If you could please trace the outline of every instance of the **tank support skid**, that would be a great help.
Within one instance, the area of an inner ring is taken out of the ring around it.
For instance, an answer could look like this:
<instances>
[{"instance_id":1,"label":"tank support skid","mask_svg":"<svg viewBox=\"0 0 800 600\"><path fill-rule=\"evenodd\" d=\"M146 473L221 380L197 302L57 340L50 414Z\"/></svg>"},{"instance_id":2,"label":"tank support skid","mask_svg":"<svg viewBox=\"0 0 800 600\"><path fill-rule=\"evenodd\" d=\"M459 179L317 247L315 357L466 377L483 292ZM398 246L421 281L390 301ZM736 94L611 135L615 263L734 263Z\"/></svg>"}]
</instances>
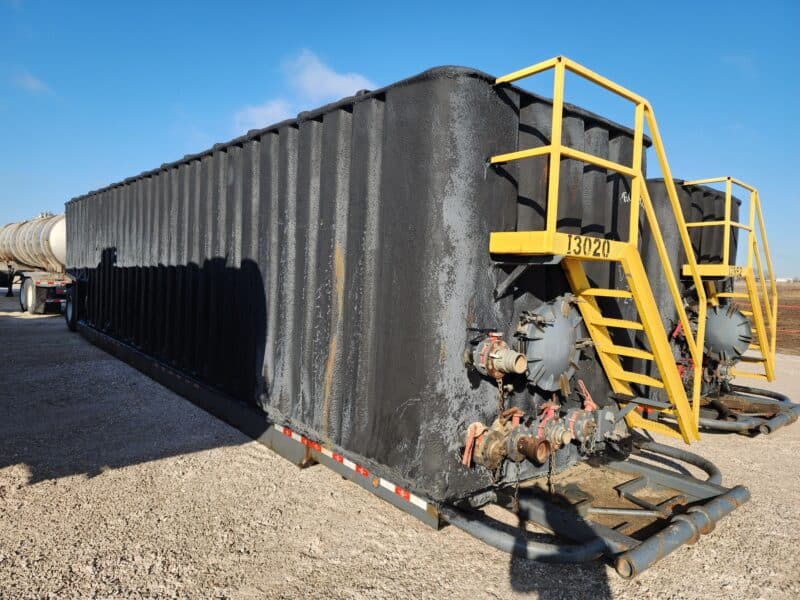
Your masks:
<instances>
[{"instance_id":1,"label":"tank support skid","mask_svg":"<svg viewBox=\"0 0 800 600\"><path fill-rule=\"evenodd\" d=\"M720 486L721 475L713 464L692 453L653 442L641 440L635 443L635 451L648 461L637 458L610 461L594 465L582 479L590 482L592 495L570 483L565 486L556 485L556 493L549 493L537 486L504 490L497 494L497 503L511 512L519 526L512 528L478 510L453 506L440 507L440 514L452 524L494 547L518 557L549 562L582 562L600 558L612 561L619 575L626 578L634 577L684 544L693 544L704 534L710 533L718 521L749 499L749 491L740 485L729 489ZM608 489L600 490L592 483L605 479L615 480L621 478L627 480L614 486L617 502L607 502ZM530 522L555 536L552 542L533 541L525 528ZM705 471L708 477L702 480L680 471L676 462L683 462ZM667 463L668 469L652 462ZM636 494L648 490L646 497ZM663 500L652 500L654 494Z\"/></svg>"},{"instance_id":2,"label":"tank support skid","mask_svg":"<svg viewBox=\"0 0 800 600\"><path fill-rule=\"evenodd\" d=\"M716 522L750 498L746 487L722 488L720 471L710 462L692 453L637 437L633 446L635 458L603 460L594 463L582 462L557 474L525 482L518 490L510 484L488 489L456 505L432 501L403 480L389 480L390 475L377 464L311 438L295 428L272 422L256 408L231 399L222 404L220 393L79 321L78 330L93 343L225 421L301 468L320 463L434 528L450 523L491 545L518 556L550 562L580 562L602 557L615 561L616 570L624 577L633 577L685 543L692 543L713 529ZM512 509L523 525L522 529L495 521L468 505L483 506L489 503ZM557 536L555 542L545 543L529 540L524 528L524 522L537 524ZM685 463L706 472L706 481L690 476L678 463Z\"/></svg>"},{"instance_id":3,"label":"tank support skid","mask_svg":"<svg viewBox=\"0 0 800 600\"><path fill-rule=\"evenodd\" d=\"M758 434L770 434L780 428L795 422L800 416L800 404L792 403L788 397L778 392L745 386L732 385L728 394L712 400L707 409L703 409L699 422L700 427L709 430ZM708 416L712 412L717 412L716 416Z\"/></svg>"}]
</instances>

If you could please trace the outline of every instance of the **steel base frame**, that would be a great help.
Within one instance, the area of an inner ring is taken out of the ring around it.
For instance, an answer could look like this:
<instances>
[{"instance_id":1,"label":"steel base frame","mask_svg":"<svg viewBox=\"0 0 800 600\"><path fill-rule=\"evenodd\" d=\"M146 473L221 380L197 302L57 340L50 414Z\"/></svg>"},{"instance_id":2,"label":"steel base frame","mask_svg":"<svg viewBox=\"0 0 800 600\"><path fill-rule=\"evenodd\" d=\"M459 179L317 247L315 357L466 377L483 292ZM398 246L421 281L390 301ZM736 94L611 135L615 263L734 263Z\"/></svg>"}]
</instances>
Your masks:
<instances>
[{"instance_id":1,"label":"steel base frame","mask_svg":"<svg viewBox=\"0 0 800 600\"><path fill-rule=\"evenodd\" d=\"M654 457L661 457L690 464L706 472L708 479L702 480L676 470L656 466L634 458L603 462L602 467L634 476L630 481L615 488L620 495L641 508L596 507L588 500L569 507L545 494L532 492L528 489L498 495L498 504L517 513L521 520L533 522L553 532L556 538L553 542L536 541L523 528L513 528L489 517L481 511L451 506L441 507L440 512L450 523L494 547L510 554L532 560L573 563L602 558L612 561L618 574L625 578L632 578L684 544L694 544L702 535L712 532L717 522L749 499L749 491L743 486L725 488L720 485L721 475L712 463L694 454L650 441L637 441L636 448ZM641 539L632 537L590 519L601 515L656 519L650 528L657 528L656 532ZM644 488L657 489L676 494L660 504L651 504L635 494Z\"/></svg>"},{"instance_id":2,"label":"steel base frame","mask_svg":"<svg viewBox=\"0 0 800 600\"><path fill-rule=\"evenodd\" d=\"M745 405L752 404L754 409L748 411L746 407L744 410L728 409L722 418L706 418L700 417L699 422L701 428L714 431L759 434L767 435L785 426L793 423L800 418L800 404L793 403L786 395L774 391L738 385L732 385L730 390L745 395L737 395L737 400ZM773 415L769 417L756 416L747 412L757 413L756 405L763 409L764 405L771 406L774 410Z\"/></svg>"}]
</instances>

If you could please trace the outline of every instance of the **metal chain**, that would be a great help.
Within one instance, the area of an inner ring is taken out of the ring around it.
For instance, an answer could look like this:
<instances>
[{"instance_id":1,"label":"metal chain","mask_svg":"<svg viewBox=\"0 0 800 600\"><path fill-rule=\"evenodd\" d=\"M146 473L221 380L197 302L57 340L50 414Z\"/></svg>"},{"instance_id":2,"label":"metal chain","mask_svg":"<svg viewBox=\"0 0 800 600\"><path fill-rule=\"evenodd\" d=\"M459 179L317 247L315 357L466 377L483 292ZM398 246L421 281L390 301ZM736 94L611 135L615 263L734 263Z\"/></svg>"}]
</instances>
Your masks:
<instances>
[{"instance_id":1,"label":"metal chain","mask_svg":"<svg viewBox=\"0 0 800 600\"><path fill-rule=\"evenodd\" d=\"M498 415L502 414L504 410L504 394L503 387L502 378L498 378L496 381L498 390Z\"/></svg>"},{"instance_id":2,"label":"metal chain","mask_svg":"<svg viewBox=\"0 0 800 600\"><path fill-rule=\"evenodd\" d=\"M592 422L589 433L581 444L581 452L589 455L593 454L595 450L596 438L596 431L597 427L596 423Z\"/></svg>"},{"instance_id":3,"label":"metal chain","mask_svg":"<svg viewBox=\"0 0 800 600\"><path fill-rule=\"evenodd\" d=\"M550 453L548 475L547 480L548 490L551 495L554 495L554 488L553 477L555 473L555 469L556 465L555 460L556 456L556 452L554 451Z\"/></svg>"}]
</instances>

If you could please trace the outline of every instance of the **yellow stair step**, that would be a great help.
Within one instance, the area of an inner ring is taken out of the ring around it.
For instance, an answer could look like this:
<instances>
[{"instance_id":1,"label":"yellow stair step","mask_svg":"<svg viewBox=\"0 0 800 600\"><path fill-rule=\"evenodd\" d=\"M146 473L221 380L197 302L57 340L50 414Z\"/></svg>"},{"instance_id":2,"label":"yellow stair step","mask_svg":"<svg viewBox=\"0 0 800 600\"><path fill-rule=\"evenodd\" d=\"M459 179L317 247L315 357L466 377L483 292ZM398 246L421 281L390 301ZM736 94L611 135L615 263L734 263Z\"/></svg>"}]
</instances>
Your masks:
<instances>
[{"instance_id":1,"label":"yellow stair step","mask_svg":"<svg viewBox=\"0 0 800 600\"><path fill-rule=\"evenodd\" d=\"M657 388L663 388L664 386L663 382L652 377L643 374L622 370L615 370L615 372L608 374L612 377L619 380Z\"/></svg>"},{"instance_id":2,"label":"yellow stair step","mask_svg":"<svg viewBox=\"0 0 800 600\"><path fill-rule=\"evenodd\" d=\"M766 362L767 359L763 357L747 356L742 356L738 359L742 362L749 363L761 363Z\"/></svg>"},{"instance_id":3,"label":"yellow stair step","mask_svg":"<svg viewBox=\"0 0 800 600\"><path fill-rule=\"evenodd\" d=\"M730 298L741 298L746 299L750 297L747 293L739 292L723 292L717 294L717 297Z\"/></svg>"},{"instance_id":4,"label":"yellow stair step","mask_svg":"<svg viewBox=\"0 0 800 600\"><path fill-rule=\"evenodd\" d=\"M769 381L769 379L766 375L762 374L736 370L733 369L728 372L735 377L742 377L755 379L760 380Z\"/></svg>"},{"instance_id":5,"label":"yellow stair step","mask_svg":"<svg viewBox=\"0 0 800 600\"><path fill-rule=\"evenodd\" d=\"M752 316L753 314L753 312L751 311L746 311L742 310L741 313L742 314L746 316Z\"/></svg>"},{"instance_id":6,"label":"yellow stair step","mask_svg":"<svg viewBox=\"0 0 800 600\"><path fill-rule=\"evenodd\" d=\"M596 350L603 353L647 360L654 360L654 356L652 353L636 348L625 346L615 345L600 345L596 346Z\"/></svg>"},{"instance_id":7,"label":"yellow stair step","mask_svg":"<svg viewBox=\"0 0 800 600\"><path fill-rule=\"evenodd\" d=\"M576 294L580 296L607 297L620 298L632 298L633 296L630 291L613 289L599 288L587 288Z\"/></svg>"},{"instance_id":8,"label":"yellow stair step","mask_svg":"<svg viewBox=\"0 0 800 600\"><path fill-rule=\"evenodd\" d=\"M610 318L602 317L604 318L594 319L588 322L589 324L607 327L636 330L644 330L643 324L639 322L620 319Z\"/></svg>"}]
</instances>

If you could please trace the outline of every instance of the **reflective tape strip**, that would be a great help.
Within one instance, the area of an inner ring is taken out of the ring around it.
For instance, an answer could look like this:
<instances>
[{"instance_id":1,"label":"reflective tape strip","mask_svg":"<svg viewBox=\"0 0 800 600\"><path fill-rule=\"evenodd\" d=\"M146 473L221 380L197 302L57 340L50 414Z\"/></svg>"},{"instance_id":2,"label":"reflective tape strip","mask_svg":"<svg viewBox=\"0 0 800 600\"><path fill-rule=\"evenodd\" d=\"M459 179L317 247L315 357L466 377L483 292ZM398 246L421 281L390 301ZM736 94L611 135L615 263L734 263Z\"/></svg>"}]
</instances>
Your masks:
<instances>
[{"instance_id":1,"label":"reflective tape strip","mask_svg":"<svg viewBox=\"0 0 800 600\"><path fill-rule=\"evenodd\" d=\"M274 425L274 428L283 435L330 458L364 477L369 477L369 470L339 454L332 451L324 447L319 443L309 439L295 432L288 427L284 426ZM379 486L405 500L413 504L422 510L427 510L429 505L425 500L418 496L388 480L381 478L375 478L379 480Z\"/></svg>"},{"instance_id":2,"label":"reflective tape strip","mask_svg":"<svg viewBox=\"0 0 800 600\"><path fill-rule=\"evenodd\" d=\"M411 494L409 498L410 502L415 505L419 508L423 510L428 510L428 504L425 500L415 495Z\"/></svg>"}]
</instances>

